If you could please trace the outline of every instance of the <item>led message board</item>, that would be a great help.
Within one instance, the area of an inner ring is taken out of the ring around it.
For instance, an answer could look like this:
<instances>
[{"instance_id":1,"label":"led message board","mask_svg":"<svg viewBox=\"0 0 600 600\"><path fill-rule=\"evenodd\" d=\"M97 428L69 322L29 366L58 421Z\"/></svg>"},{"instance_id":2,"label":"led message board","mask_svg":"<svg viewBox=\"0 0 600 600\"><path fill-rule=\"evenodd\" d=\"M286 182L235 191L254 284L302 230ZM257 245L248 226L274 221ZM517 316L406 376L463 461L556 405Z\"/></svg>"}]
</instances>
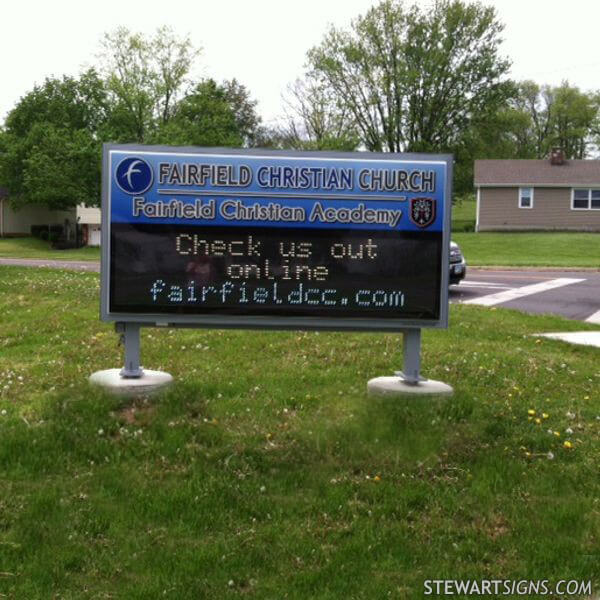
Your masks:
<instances>
[{"instance_id":1,"label":"led message board","mask_svg":"<svg viewBox=\"0 0 600 600\"><path fill-rule=\"evenodd\" d=\"M446 155L299 152L105 145L103 162L102 265L102 318L106 320L196 326L399 330L408 327L447 327L449 218L452 159Z\"/></svg>"}]
</instances>

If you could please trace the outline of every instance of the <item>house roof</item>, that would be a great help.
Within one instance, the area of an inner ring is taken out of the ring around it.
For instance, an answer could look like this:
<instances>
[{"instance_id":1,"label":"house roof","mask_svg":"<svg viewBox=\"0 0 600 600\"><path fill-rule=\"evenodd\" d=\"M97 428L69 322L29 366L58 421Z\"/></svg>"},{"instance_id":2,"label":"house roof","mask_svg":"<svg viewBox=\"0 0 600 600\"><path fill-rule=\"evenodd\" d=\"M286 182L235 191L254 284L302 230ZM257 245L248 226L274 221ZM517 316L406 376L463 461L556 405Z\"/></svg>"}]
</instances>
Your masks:
<instances>
[{"instance_id":1,"label":"house roof","mask_svg":"<svg viewBox=\"0 0 600 600\"><path fill-rule=\"evenodd\" d=\"M550 186L594 185L600 184L600 160L567 160L561 165L552 165L549 160L525 160L510 159L506 160L476 160L474 168L474 185L479 186L488 186L527 185Z\"/></svg>"}]
</instances>

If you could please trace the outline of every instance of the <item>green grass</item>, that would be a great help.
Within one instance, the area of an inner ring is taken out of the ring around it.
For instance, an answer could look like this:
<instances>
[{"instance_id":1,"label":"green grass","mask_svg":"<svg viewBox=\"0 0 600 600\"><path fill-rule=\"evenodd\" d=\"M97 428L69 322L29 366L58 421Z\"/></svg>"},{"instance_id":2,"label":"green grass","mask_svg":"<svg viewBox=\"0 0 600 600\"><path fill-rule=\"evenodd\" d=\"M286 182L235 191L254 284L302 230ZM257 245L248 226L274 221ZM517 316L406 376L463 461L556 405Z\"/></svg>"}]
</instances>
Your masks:
<instances>
[{"instance_id":1,"label":"green grass","mask_svg":"<svg viewBox=\"0 0 600 600\"><path fill-rule=\"evenodd\" d=\"M545 232L527 233L523 232L515 233L501 232L503 233L480 232L478 233L453 233L451 238L460 245L469 265L527 266L572 267L600 268L600 233L559 233Z\"/></svg>"},{"instance_id":2,"label":"green grass","mask_svg":"<svg viewBox=\"0 0 600 600\"><path fill-rule=\"evenodd\" d=\"M425 375L455 385L454 397L444 400L367 398L364 387L369 378L390 373L400 366L400 335L147 329L142 334L142 358L146 367L171 371L177 382L164 397L122 400L89 388L86 379L92 371L119 366L123 352L111 327L98 321L98 277L94 274L0 266L0 594L12 598L193 598L338 599L421 598L426 579L588 579L600 586L600 477L600 369L597 349L528 336L535 332L593 328L573 321L470 306L452 306L449 331L424 331L422 359Z\"/></svg>"},{"instance_id":3,"label":"green grass","mask_svg":"<svg viewBox=\"0 0 600 600\"><path fill-rule=\"evenodd\" d=\"M476 201L474 195L470 194L471 195L458 196L452 206L452 232L470 231L474 231L476 218Z\"/></svg>"},{"instance_id":4,"label":"green grass","mask_svg":"<svg viewBox=\"0 0 600 600\"><path fill-rule=\"evenodd\" d=\"M40 239L31 237L25 237L23 238L0 238L0 258L23 258L67 260L90 261L96 261L100 260L100 249L97 247L85 247L77 249L59 250L52 249L49 243Z\"/></svg>"},{"instance_id":5,"label":"green grass","mask_svg":"<svg viewBox=\"0 0 600 600\"><path fill-rule=\"evenodd\" d=\"M476 202L474 196L468 195L457 199L452 208L452 239L460 245L470 266L536 266L563 268L570 267L600 268L600 237L597 233L553 232L481 232L477 233L465 231L470 227L474 228L476 209Z\"/></svg>"}]
</instances>

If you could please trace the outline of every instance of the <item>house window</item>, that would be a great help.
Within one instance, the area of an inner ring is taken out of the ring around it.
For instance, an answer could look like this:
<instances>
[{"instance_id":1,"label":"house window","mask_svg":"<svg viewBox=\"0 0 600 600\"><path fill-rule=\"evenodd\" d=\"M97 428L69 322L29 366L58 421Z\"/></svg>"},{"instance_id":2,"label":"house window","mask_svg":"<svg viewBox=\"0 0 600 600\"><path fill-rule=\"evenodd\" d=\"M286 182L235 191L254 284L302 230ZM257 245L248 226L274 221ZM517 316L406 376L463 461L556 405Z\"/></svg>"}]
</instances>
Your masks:
<instances>
[{"instance_id":1,"label":"house window","mask_svg":"<svg viewBox=\"0 0 600 600\"><path fill-rule=\"evenodd\" d=\"M572 209L577 210L600 210L600 189L572 189Z\"/></svg>"},{"instance_id":2,"label":"house window","mask_svg":"<svg viewBox=\"0 0 600 600\"><path fill-rule=\"evenodd\" d=\"M533 187L520 187L519 190L519 208L533 208Z\"/></svg>"}]
</instances>

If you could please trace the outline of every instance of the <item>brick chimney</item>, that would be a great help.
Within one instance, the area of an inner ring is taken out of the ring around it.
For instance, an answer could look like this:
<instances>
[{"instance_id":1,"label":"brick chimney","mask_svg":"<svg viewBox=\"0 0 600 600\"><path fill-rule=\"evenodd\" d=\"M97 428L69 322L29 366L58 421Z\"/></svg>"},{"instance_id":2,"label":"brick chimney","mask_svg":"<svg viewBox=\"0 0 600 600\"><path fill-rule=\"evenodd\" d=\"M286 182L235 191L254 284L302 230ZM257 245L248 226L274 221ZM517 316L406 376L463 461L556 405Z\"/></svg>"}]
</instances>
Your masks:
<instances>
[{"instance_id":1,"label":"brick chimney","mask_svg":"<svg viewBox=\"0 0 600 600\"><path fill-rule=\"evenodd\" d=\"M565 162L565 157L562 148L558 147L553 147L551 151L550 160L551 165L563 165Z\"/></svg>"}]
</instances>

